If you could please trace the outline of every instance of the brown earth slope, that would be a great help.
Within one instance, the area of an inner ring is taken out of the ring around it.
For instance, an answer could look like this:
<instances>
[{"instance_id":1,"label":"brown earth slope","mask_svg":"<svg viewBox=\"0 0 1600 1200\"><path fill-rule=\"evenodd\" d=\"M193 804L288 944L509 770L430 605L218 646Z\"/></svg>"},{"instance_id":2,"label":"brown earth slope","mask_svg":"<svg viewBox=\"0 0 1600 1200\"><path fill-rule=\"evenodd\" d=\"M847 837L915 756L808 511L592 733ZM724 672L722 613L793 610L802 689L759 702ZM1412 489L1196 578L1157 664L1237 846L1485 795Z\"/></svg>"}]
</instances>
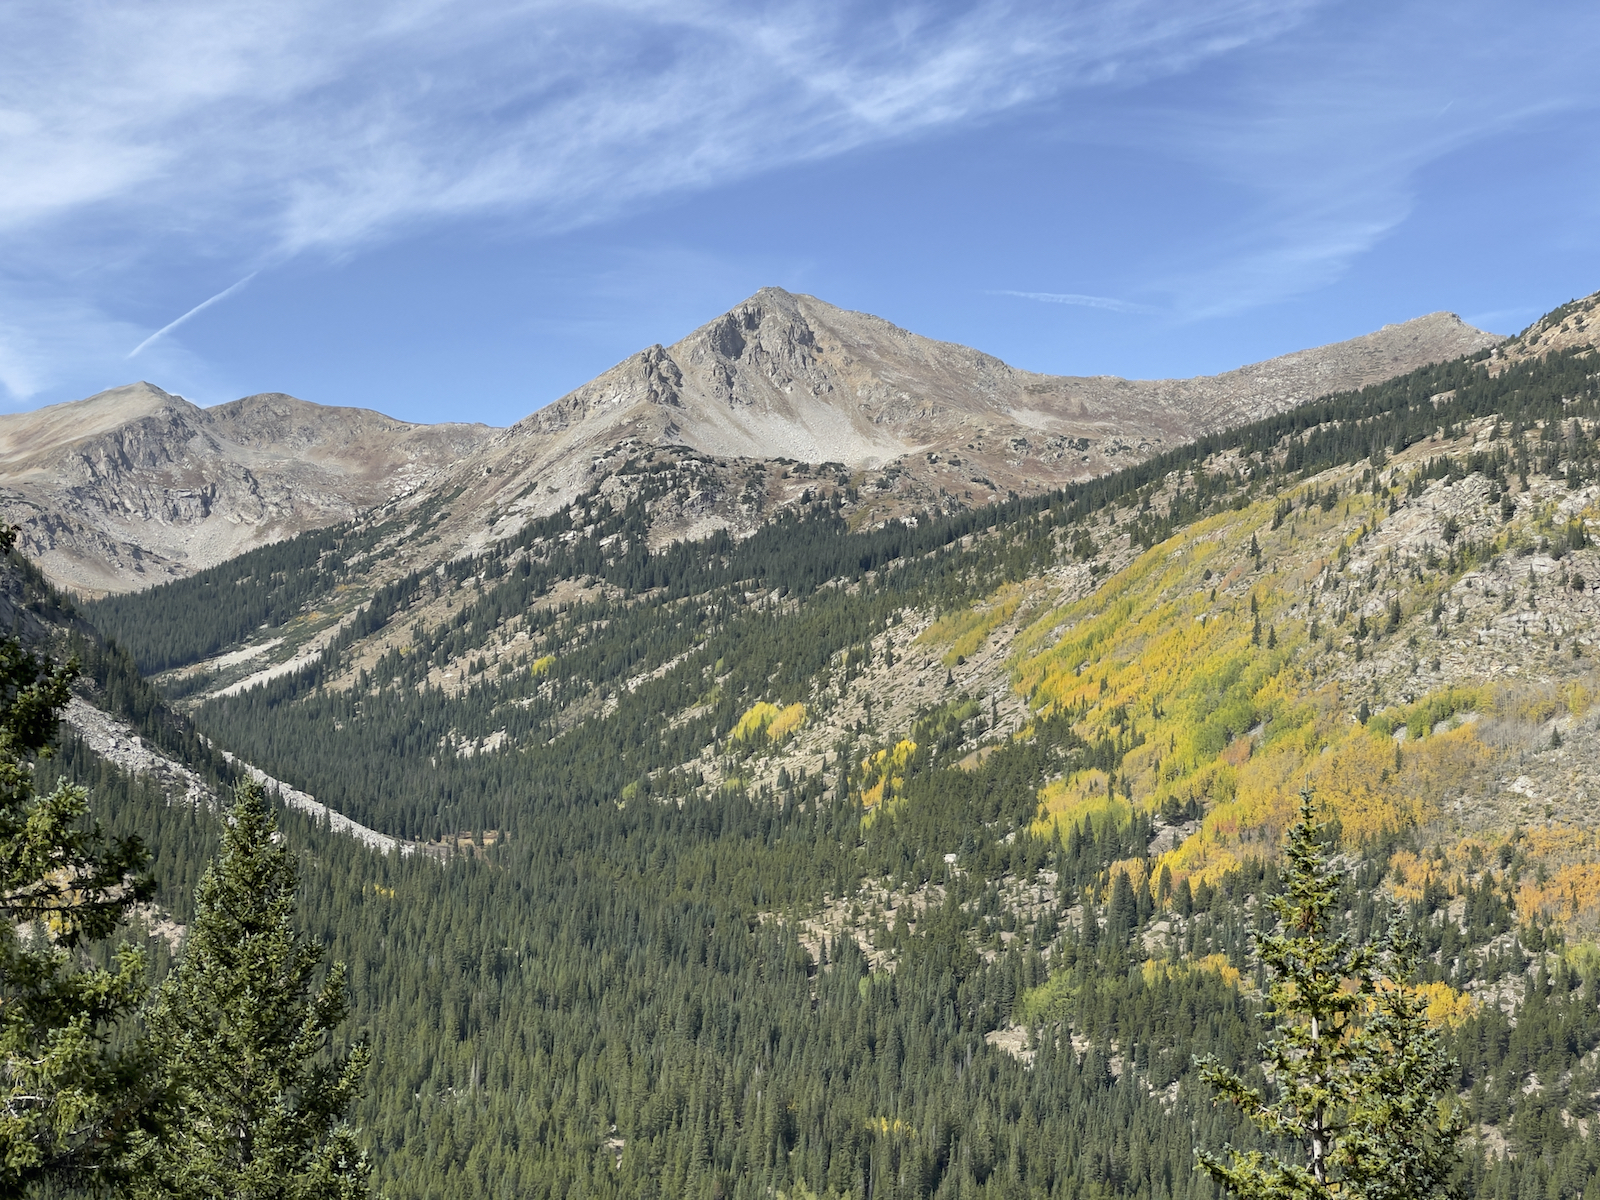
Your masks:
<instances>
[{"instance_id":1,"label":"brown earth slope","mask_svg":"<svg viewBox=\"0 0 1600 1200\"><path fill-rule=\"evenodd\" d=\"M1111 377L1048 376L1022 371L969 347L925 339L873 316L842 310L811 297L769 288L670 347L650 347L510 429L505 446L526 449L540 465L632 435L652 443L677 443L714 456L841 463L853 469L891 469L960 502L981 502L1010 490L1025 493L1113 469L1157 450L1334 392L1377 382L1420 366L1492 346L1502 340L1439 312L1345 342L1296 353L1216 376L1179 380L1135 381Z\"/></svg>"}]
</instances>

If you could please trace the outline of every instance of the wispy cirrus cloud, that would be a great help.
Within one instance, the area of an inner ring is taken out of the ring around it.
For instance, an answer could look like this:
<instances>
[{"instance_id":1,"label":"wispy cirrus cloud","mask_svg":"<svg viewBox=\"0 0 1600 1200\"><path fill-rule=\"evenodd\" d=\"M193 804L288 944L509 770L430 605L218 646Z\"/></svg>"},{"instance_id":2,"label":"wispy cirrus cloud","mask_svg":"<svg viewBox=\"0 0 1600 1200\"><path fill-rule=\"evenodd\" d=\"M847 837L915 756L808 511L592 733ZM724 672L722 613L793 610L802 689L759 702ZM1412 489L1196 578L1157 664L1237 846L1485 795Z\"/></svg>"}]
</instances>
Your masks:
<instances>
[{"instance_id":1,"label":"wispy cirrus cloud","mask_svg":"<svg viewBox=\"0 0 1600 1200\"><path fill-rule=\"evenodd\" d=\"M1117 88L1178 71L1282 31L1304 17L1313 0L1219 0L1176 7L1161 0L1098 4L972 2L956 5L632 0L579 4L540 0L486 4L470 0L283 0L271 5L225 0L162 0L130 6L106 0L25 0L8 8L8 36L0 47L0 161L7 163L7 185L0 193L0 237L8 265L0 275L0 315L26 327L29 306L65 297L111 307L140 267L175 257L215 261L225 273L249 272L306 252L339 256L420 227L487 215L508 216L530 231L559 231L622 212L656 197L718 185L760 171L949 128L1081 89Z\"/></svg>"},{"instance_id":2,"label":"wispy cirrus cloud","mask_svg":"<svg viewBox=\"0 0 1600 1200\"><path fill-rule=\"evenodd\" d=\"M1326 287L1415 214L1425 175L1440 163L1506 136L1531 130L1547 119L1600 111L1600 83L1593 70L1593 48L1600 39L1600 16L1588 5L1561 0L1536 9L1512 9L1494 0L1461 0L1446 18L1427 0L1352 6L1342 20L1319 22L1315 37L1281 39L1257 49L1250 66L1214 90L1203 104L1131 105L1084 135L1181 159L1239 195L1237 222L1203 247L1179 255L1141 284L1170 298L1170 311L1181 319L1202 320L1246 311ZM1485 177L1497 169L1491 157L1478 168Z\"/></svg>"},{"instance_id":3,"label":"wispy cirrus cloud","mask_svg":"<svg viewBox=\"0 0 1600 1200\"><path fill-rule=\"evenodd\" d=\"M1329 286L1414 216L1430 169L1510 131L1600 106L1591 60L1600 22L1579 0L1514 11L1496 0L1461 0L1446 19L1426 0L1259 0L883 3L873 0L611 0L592 4L536 0L282 0L269 6L233 0L21 0L9 6L0 64L0 383L15 400L52 387L68 372L111 374L140 343L139 363L179 363L202 321L188 311L195 298L289 259L342 259L423 230L490 220L532 234L555 234L769 171L937 135L1010 114L1034 114L1043 152L1065 159L1097 142L1148 173L1151 195L1127 198L1138 217L1098 270L1040 273L1020 254L997 279L1071 280L1083 292L1028 292L1019 300L1109 310L1175 325L1228 318ZM1073 181L1069 168L1045 173L1054 186L1115 193L1133 185L1104 175ZM1227 197L1194 224L1188 187ZM1592 207L1581 190L1561 204Z\"/></svg>"},{"instance_id":4,"label":"wispy cirrus cloud","mask_svg":"<svg viewBox=\"0 0 1600 1200\"><path fill-rule=\"evenodd\" d=\"M131 360L148 347L204 310L213 306L241 290L258 272L254 271L234 284L196 305L143 340L128 353L127 358Z\"/></svg>"},{"instance_id":5,"label":"wispy cirrus cloud","mask_svg":"<svg viewBox=\"0 0 1600 1200\"><path fill-rule=\"evenodd\" d=\"M1109 297L1071 293L1058 293L1009 290L990 290L987 294L1025 299L1038 302L1093 308L1128 314L1152 314L1160 311L1155 307Z\"/></svg>"},{"instance_id":6,"label":"wispy cirrus cloud","mask_svg":"<svg viewBox=\"0 0 1600 1200\"><path fill-rule=\"evenodd\" d=\"M273 6L221 3L35 4L0 57L0 153L25 169L23 185L0 195L0 229L106 208L96 222L124 223L128 235L179 222L196 236L293 253L312 247L347 248L401 224L488 209L522 208L543 225L585 221L639 198L967 121L1071 89L1138 81L1278 32L1308 6L1264 0L1217 0L1176 9L1157 0L1075 6L987 3L881 11L860 4L735 3L474 4L451 0L342 4L286 0Z\"/></svg>"}]
</instances>

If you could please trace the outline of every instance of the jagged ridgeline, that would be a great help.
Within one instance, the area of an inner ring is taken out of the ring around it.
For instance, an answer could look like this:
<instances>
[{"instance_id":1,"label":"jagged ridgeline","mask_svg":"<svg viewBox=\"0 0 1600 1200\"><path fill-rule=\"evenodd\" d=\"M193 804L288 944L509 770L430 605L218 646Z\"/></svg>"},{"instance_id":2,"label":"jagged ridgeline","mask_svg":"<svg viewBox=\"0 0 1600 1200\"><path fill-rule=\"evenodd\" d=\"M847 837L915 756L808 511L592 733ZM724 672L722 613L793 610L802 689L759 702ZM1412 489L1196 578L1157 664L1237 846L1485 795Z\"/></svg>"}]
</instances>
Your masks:
<instances>
[{"instance_id":1,"label":"jagged ridgeline","mask_svg":"<svg viewBox=\"0 0 1600 1200\"><path fill-rule=\"evenodd\" d=\"M670 464L639 458L621 471L615 499L597 492L477 556L393 572L428 539L429 514L360 523L250 554L183 582L86 606L90 617L185 698L207 737L387 834L460 847L454 860L377 855L286 814L305 866L305 920L350 967L360 1029L378 1052L361 1118L390 1195L1210 1197L1192 1147L1257 1144L1193 1080L1194 1053L1246 1067L1263 1035L1251 942L1288 793L1313 769L1343 830L1350 932L1368 935L1400 904L1425 928L1423 981L1461 1061L1459 1092L1479 1132L1462 1170L1466 1194L1583 1197L1600 1168L1592 1127L1600 1030L1595 962L1583 944L1592 833L1524 803L1586 736L1587 632L1566 628L1588 610L1585 498L1597 475L1593 360L1566 353L1520 364L1463 359L1293 411L1067 491L876 530L850 530L826 493L753 536L648 551L650 503ZM323 653L252 688L222 694L219 658L301 629L324 631ZM1511 810L1455 811L1510 755L1526 781ZM198 853L206 838L153 816L157 798L133 786L115 793L126 814ZM1490 686L1496 654L1539 668L1557 708L1528 672Z\"/></svg>"}]
</instances>

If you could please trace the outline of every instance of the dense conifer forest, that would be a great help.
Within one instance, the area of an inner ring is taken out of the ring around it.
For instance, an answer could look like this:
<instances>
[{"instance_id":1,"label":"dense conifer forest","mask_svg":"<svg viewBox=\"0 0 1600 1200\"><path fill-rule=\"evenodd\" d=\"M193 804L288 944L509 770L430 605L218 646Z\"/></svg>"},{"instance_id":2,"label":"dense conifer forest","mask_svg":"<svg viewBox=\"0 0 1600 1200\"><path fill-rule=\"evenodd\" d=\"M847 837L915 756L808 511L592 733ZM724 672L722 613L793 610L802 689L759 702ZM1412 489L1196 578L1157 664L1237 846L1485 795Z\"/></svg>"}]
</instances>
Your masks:
<instances>
[{"instance_id":1,"label":"dense conifer forest","mask_svg":"<svg viewBox=\"0 0 1600 1200\"><path fill-rule=\"evenodd\" d=\"M734 736L754 704L824 706L862 672L911 609L948 616L1064 561L1091 556L1103 513L1120 509L1136 546L1153 547L1197 521L1264 503L1326 511L1350 496L1305 495L1305 482L1324 469L1385 459L1491 413L1512 430L1549 429L1527 454L1438 455L1409 480L1473 474L1496 483L1561 473L1574 488L1600 471L1592 423L1600 396L1591 361L1566 353L1492 373L1483 355L1312 404L1061 492L872 530L851 529L836 500L821 497L742 541L722 536L652 554L647 545L652 462L629 464L641 490L620 507L593 493L482 553L381 583L313 667L176 715L139 675L194 664L364 578L385 539L426 536L429 514L379 518L302 536L151 591L78 606L110 642L74 634L96 700L224 788L235 780L224 748L374 829L430 846L385 857L289 811L279 815L301 864L303 928L348 966L354 1013L341 1039L372 1047L370 1085L355 1114L390 1197L1212 1197L1194 1149L1262 1144L1200 1084L1193 1059L1210 1054L1259 1083L1262 971L1251 950L1278 872L1266 843L1225 873L1164 883L1152 868L1155 829L1200 820L1211 799L1113 804L1153 721L1084 722L1088 703L1037 704L1020 736L992 730L992 700L949 689L906 731L860 722L843 733L824 770L747 787L739 764L767 752ZM1600 1040L1600 966L1546 925L1519 920L1509 886L1486 875L1453 898L1437 879L1401 905L1423 938L1422 982L1452 989L1505 980L1513 1003L1481 1006L1450 1023L1458 1105L1505 1144L1467 1143L1459 1181L1464 1194L1532 1200L1600 1200L1600 1142L1592 1135ZM145 838L165 911L187 921L196 879L218 842L218 813L175 805L70 739L40 770L84 781L109 831ZM1405 824L1346 831L1343 923L1360 938L1385 927L1393 856L1427 852ZM1067 821L1040 821L1045 782L1088 770L1105 773L1105 803ZM839 927L806 922L870 898L872 954ZM528 649L491 667L479 649L515 618ZM361 660L362 640L382 629L405 631L405 647ZM449 620L431 625L414 614L443 593L458 599ZM1441 570L1493 552L1464 536ZM720 783L695 766L707 745L726 759ZM585 599L546 604L558 583L582 579ZM173 944L150 939L154 973L168 970ZM465 661L468 679L446 690L436 671Z\"/></svg>"}]
</instances>

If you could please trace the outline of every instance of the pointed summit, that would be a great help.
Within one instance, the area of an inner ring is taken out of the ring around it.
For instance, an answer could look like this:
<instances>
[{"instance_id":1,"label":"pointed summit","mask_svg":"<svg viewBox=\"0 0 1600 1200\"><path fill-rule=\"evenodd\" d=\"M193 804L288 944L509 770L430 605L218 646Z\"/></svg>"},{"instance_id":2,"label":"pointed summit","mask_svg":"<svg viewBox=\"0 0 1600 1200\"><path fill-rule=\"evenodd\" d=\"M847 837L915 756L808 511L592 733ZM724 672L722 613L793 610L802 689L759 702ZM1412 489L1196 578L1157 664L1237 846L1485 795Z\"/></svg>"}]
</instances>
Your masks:
<instances>
[{"instance_id":1,"label":"pointed summit","mask_svg":"<svg viewBox=\"0 0 1600 1200\"><path fill-rule=\"evenodd\" d=\"M1434 314L1353 339L1200 379L1143 381L1042 375L1017 369L976 349L918 336L883 319L768 286L671 345L648 347L505 431L465 425L415 426L369 410L328 407L269 392L205 410L144 382L114 389L86 400L0 419L0 512L23 527L23 544L55 581L86 590L125 590L204 567L253 546L347 518L364 508L448 488L454 497L438 535L465 551L480 547L661 452L695 464L696 483L661 501L673 518L652 525L652 539L701 536L718 527L752 531L771 509L805 493L781 463L832 464L830 480L854 476L865 499L856 519L877 520L921 509L961 507L1046 489L1131 464L1202 434L1500 343L1449 314Z\"/></svg>"},{"instance_id":2,"label":"pointed summit","mask_svg":"<svg viewBox=\"0 0 1600 1200\"><path fill-rule=\"evenodd\" d=\"M527 451L551 463L543 443L553 438L569 463L629 436L647 443L680 445L713 456L838 462L858 470L904 459L904 470L964 499L1049 487L1104 471L1217 428L1259 417L1334 391L1363 386L1427 363L1478 350L1499 341L1446 314L1435 314L1341 343L1300 352L1209 378L1152 381L1048 376L1022 371L972 348L921 337L874 316L842 309L806 295L768 286L667 348L653 345L513 427L512 438L528 438Z\"/></svg>"}]
</instances>

